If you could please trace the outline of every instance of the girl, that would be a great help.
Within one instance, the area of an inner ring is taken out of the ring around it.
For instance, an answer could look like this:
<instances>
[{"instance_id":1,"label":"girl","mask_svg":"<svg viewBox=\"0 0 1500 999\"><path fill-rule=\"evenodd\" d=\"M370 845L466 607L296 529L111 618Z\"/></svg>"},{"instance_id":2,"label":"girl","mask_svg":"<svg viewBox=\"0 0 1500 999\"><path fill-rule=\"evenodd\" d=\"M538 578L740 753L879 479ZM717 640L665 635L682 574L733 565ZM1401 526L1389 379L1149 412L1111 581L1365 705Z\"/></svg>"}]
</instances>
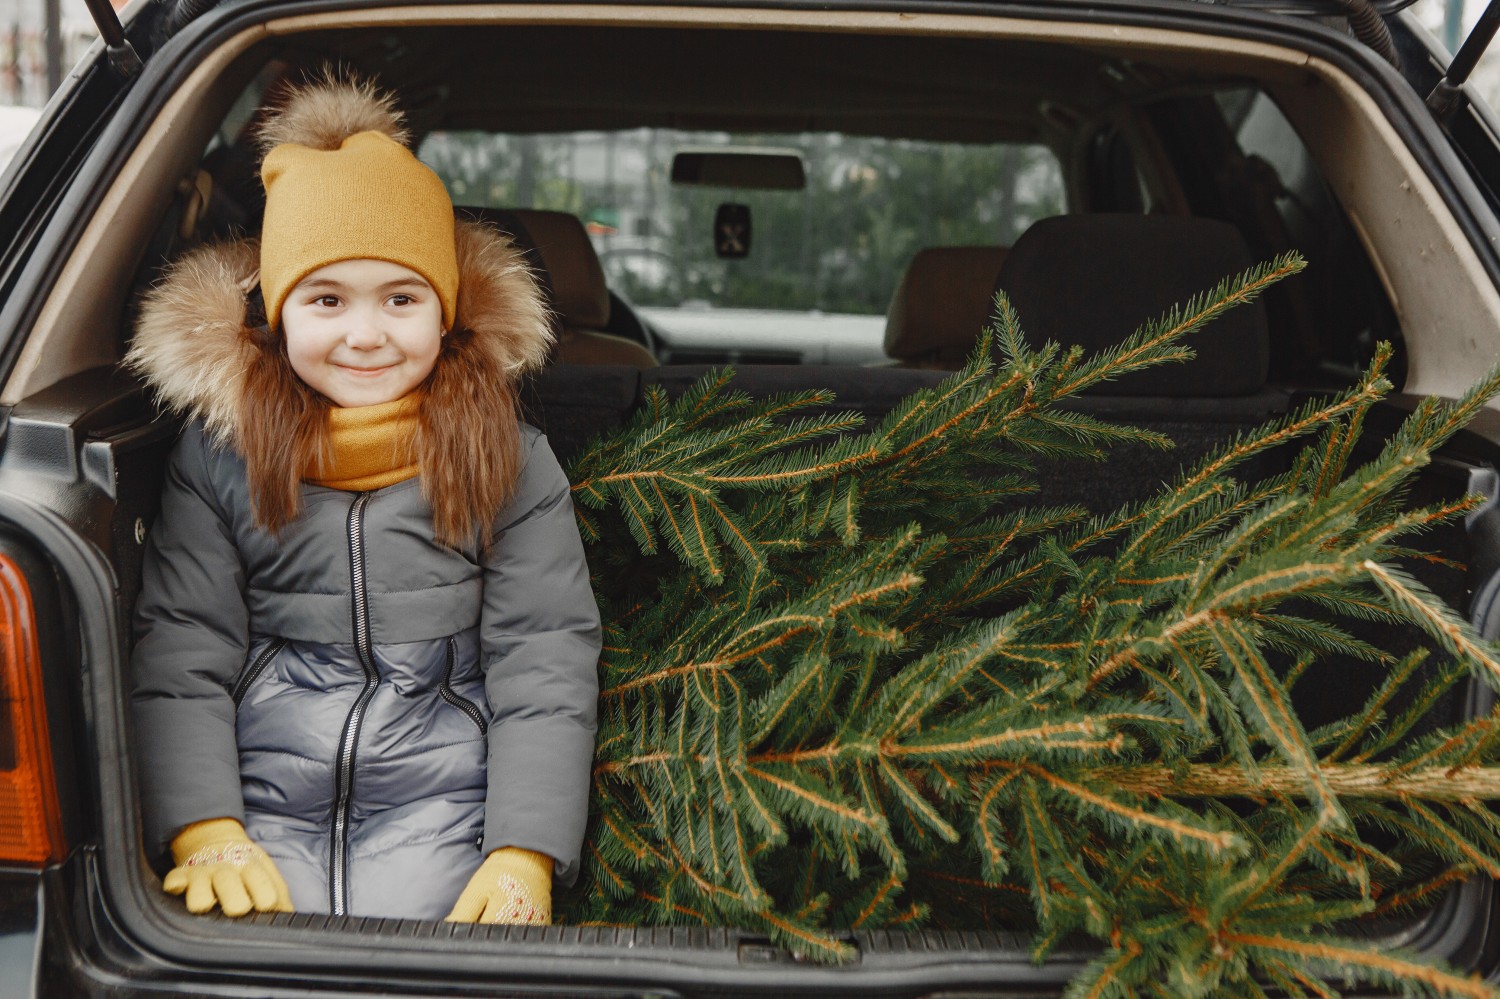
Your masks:
<instances>
[{"instance_id":1,"label":"girl","mask_svg":"<svg viewBox=\"0 0 1500 999\"><path fill-rule=\"evenodd\" d=\"M262 129L266 206L261 238L201 248L177 263L146 301L127 363L190 421L172 456L146 559L133 654L133 699L148 850L168 847L173 864L162 885L195 912L304 911L377 916L548 923L553 878L568 884L577 874L594 737L599 623L564 475L543 438L516 418L515 379L545 360L550 341L546 309L522 261L499 233L455 221L443 183L411 154L390 98L362 85L328 79L297 90Z\"/></svg>"}]
</instances>

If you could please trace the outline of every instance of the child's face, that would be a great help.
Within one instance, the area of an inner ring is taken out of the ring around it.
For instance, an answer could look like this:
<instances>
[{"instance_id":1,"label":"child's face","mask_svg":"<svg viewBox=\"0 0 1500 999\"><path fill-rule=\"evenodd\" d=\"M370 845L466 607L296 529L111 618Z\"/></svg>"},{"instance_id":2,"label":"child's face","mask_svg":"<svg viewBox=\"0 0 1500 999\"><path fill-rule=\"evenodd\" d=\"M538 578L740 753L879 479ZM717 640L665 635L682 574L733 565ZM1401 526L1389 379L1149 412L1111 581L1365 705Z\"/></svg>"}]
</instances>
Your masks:
<instances>
[{"instance_id":1,"label":"child's face","mask_svg":"<svg viewBox=\"0 0 1500 999\"><path fill-rule=\"evenodd\" d=\"M394 263L370 259L352 259L316 269L295 286L282 307L281 320L291 365L296 375L339 407L361 407L393 401L407 395L425 379L436 363L443 333L441 303L431 286L415 271Z\"/></svg>"}]
</instances>

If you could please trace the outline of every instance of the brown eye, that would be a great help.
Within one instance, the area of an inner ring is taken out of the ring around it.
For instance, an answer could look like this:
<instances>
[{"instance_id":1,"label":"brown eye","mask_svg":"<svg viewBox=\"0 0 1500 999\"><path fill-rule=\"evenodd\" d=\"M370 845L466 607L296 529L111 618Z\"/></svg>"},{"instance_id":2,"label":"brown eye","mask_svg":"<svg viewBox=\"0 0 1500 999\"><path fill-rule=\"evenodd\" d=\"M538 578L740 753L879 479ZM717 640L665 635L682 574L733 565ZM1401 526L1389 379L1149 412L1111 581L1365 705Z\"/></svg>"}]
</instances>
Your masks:
<instances>
[{"instance_id":1,"label":"brown eye","mask_svg":"<svg viewBox=\"0 0 1500 999\"><path fill-rule=\"evenodd\" d=\"M398 306L404 306L412 304L416 301L412 296L404 294L398 294L391 297L391 304Z\"/></svg>"},{"instance_id":2,"label":"brown eye","mask_svg":"<svg viewBox=\"0 0 1500 999\"><path fill-rule=\"evenodd\" d=\"M320 296L314 300L314 304L329 308L337 307L340 303L339 299L335 296L329 295Z\"/></svg>"}]
</instances>

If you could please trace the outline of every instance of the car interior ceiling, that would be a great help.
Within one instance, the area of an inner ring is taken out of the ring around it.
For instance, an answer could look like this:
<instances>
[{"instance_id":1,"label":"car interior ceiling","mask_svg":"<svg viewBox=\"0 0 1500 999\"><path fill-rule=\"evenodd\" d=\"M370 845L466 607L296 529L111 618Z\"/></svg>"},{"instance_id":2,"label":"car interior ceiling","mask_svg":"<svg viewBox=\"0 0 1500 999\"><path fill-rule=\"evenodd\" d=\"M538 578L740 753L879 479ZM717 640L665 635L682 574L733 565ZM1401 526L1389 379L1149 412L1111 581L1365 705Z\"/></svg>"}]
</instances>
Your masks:
<instances>
[{"instance_id":1,"label":"car interior ceiling","mask_svg":"<svg viewBox=\"0 0 1500 999\"><path fill-rule=\"evenodd\" d=\"M654 29L583 30L552 26L506 26L454 32L449 28L412 27L383 31L313 31L266 43L243 55L202 102L223 112L238 95L222 81L249 78L273 61L286 69L313 68L332 61L367 72L401 92L417 135L439 128L477 127L518 132L545 124L549 128L669 126L756 128L779 131L818 128L889 135L1041 141L1059 151L1066 164L1080 161L1072 145L1090 141L1131 116L1141 103L1177 94L1243 84L1245 63L1217 52L1195 72L1181 51L1123 60L1116 54L1083 46L999 39L932 37L892 58L893 46L909 40L876 35L828 36L812 33ZM258 213L256 184L237 139L213 166L217 205L228 207L191 238L206 238L248 225ZM1178 198L1160 179L1171 168L1153 162L1158 149L1149 141L1133 154L1143 182L1154 189L1148 208L1173 209ZM161 235L167 210L137 203L133 213L155 218L154 256L142 253L134 284L149 283L164 251L179 253L183 245ZM58 369L80 369L76 336L56 355L35 357L39 379L12 379L5 402ZM715 68L730 51L776 71L740 74L728 85ZM1106 190L1075 170L1070 175L1070 201L1090 205L1080 192ZM1262 67L1265 85L1286 100L1286 67ZM121 334L112 347L95 343L87 358L97 365L101 347L117 355L129 325L118 320L109 326ZM460 59L453 50L470 46L507 54L505 59ZM549 69L546 54L569 51L568 74ZM1118 173L1106 176L1119 191L1131 189ZM1112 160L1117 171L1133 162L1117 153ZM149 241L120 239L138 253ZM180 145L173 159L200 155ZM1113 210L1136 207L1117 195ZM182 129L170 138L180 144L193 129ZM975 100L974 89L982 87L988 99ZM164 186L145 186L161 199ZM120 301L117 284L106 292Z\"/></svg>"}]
</instances>

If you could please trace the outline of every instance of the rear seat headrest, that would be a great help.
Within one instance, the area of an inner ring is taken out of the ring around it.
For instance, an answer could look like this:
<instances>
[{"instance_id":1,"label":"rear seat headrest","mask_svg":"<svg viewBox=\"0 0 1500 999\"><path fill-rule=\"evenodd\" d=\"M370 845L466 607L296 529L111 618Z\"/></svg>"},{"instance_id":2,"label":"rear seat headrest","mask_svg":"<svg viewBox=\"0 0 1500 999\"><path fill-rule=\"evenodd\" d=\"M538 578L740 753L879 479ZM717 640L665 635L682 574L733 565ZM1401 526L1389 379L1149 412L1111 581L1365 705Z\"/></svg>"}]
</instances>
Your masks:
<instances>
[{"instance_id":1,"label":"rear seat headrest","mask_svg":"<svg viewBox=\"0 0 1500 999\"><path fill-rule=\"evenodd\" d=\"M959 367L967 358L982 328L986 325L993 311L993 286L1008 250L997 246L930 247L919 251L913 258L893 296L887 316L884 346L885 355L905 361L919 361L941 367Z\"/></svg>"},{"instance_id":2,"label":"rear seat headrest","mask_svg":"<svg viewBox=\"0 0 1500 999\"><path fill-rule=\"evenodd\" d=\"M610 315L610 300L600 260L581 221L575 216L565 212L527 209L511 209L512 213L526 226L551 279L556 308L566 326L587 329L602 329L608 326Z\"/></svg>"},{"instance_id":3,"label":"rear seat headrest","mask_svg":"<svg viewBox=\"0 0 1500 999\"><path fill-rule=\"evenodd\" d=\"M1250 251L1236 227L1216 220L1175 216L1102 214L1063 216L1040 220L1025 231L1004 259L996 286L1009 296L1029 341L1038 344L1050 339L1067 346L1078 344L1091 352L1114 346L1140 324L1254 264ZM1198 354L1192 362L1155 367L1099 386L1092 394L1181 397L1238 396L1258 392L1266 382L1269 354L1267 326L1263 305L1259 301L1235 308L1185 340Z\"/></svg>"}]
</instances>

